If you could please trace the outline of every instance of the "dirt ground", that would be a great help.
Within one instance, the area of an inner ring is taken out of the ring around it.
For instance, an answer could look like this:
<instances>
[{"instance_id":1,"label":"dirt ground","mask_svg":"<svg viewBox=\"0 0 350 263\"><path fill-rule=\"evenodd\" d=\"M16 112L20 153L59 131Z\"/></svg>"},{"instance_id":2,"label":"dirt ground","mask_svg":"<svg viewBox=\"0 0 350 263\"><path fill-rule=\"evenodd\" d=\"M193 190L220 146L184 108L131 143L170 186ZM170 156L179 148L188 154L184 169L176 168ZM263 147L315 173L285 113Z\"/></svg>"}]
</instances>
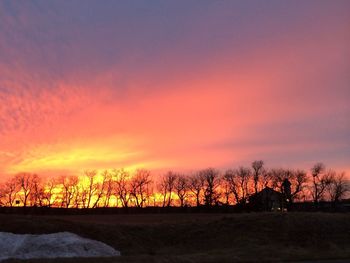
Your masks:
<instances>
[{"instance_id":1,"label":"dirt ground","mask_svg":"<svg viewBox=\"0 0 350 263\"><path fill-rule=\"evenodd\" d=\"M0 214L0 231L18 233L50 233L64 231L69 231L90 238L105 242L121 252L122 256L117 258L83 259L33 260L27 262L97 262L101 263L108 262L267 262L298 261L339 260L350 259L350 214L310 213L247 213L245 214L143 214L109 215L77 215L55 216L11 215ZM13 260L7 262L19 262Z\"/></svg>"}]
</instances>

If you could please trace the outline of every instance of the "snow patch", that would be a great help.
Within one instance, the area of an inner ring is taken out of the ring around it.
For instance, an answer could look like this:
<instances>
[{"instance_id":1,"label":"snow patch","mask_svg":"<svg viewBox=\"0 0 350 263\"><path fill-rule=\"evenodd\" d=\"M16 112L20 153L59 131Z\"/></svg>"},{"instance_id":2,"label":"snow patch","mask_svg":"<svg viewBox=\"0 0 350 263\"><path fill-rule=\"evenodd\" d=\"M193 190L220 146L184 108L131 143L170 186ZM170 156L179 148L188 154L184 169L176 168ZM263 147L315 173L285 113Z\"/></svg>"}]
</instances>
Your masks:
<instances>
[{"instance_id":1,"label":"snow patch","mask_svg":"<svg viewBox=\"0 0 350 263\"><path fill-rule=\"evenodd\" d=\"M55 233L51 234L36 235L24 234L24 235L0 232L0 261L8 259L28 259L39 258L82 257L107 257L120 256L120 252L109 246L101 242L89 239L83 238L75 234L68 232Z\"/></svg>"}]
</instances>

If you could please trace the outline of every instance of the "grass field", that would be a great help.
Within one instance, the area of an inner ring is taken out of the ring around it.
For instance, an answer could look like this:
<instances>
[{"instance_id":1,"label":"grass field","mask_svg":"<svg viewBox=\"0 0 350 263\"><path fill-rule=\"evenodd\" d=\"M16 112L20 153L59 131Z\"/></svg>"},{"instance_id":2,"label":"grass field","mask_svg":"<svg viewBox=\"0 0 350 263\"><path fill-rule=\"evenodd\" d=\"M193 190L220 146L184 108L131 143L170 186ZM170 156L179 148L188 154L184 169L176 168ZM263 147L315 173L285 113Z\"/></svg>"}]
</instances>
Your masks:
<instances>
[{"instance_id":1,"label":"grass field","mask_svg":"<svg viewBox=\"0 0 350 263\"><path fill-rule=\"evenodd\" d=\"M122 256L118 258L88 259L31 260L30 262L181 262L247 262L296 261L324 259L350 259L350 214L308 213L249 213L245 214L144 214L122 215L78 215L54 216L4 215L0 215L0 231L4 231L16 233L48 233L64 231L70 231L82 236L102 241L122 252Z\"/></svg>"}]
</instances>

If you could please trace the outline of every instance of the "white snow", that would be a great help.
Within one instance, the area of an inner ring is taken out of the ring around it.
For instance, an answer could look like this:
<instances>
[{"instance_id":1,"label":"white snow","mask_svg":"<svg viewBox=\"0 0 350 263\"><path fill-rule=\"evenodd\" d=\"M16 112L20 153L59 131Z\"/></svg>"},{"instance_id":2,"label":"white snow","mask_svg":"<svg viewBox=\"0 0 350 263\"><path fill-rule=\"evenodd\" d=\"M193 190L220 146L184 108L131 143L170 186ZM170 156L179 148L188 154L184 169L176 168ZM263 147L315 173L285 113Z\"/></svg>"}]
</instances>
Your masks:
<instances>
[{"instance_id":1,"label":"white snow","mask_svg":"<svg viewBox=\"0 0 350 263\"><path fill-rule=\"evenodd\" d=\"M39 258L82 257L107 257L120 256L120 252L109 246L101 242L89 239L83 238L75 234L68 232L63 232L51 234L36 235L24 234L15 234L3 232L0 232L0 261L8 259L28 259Z\"/></svg>"}]
</instances>

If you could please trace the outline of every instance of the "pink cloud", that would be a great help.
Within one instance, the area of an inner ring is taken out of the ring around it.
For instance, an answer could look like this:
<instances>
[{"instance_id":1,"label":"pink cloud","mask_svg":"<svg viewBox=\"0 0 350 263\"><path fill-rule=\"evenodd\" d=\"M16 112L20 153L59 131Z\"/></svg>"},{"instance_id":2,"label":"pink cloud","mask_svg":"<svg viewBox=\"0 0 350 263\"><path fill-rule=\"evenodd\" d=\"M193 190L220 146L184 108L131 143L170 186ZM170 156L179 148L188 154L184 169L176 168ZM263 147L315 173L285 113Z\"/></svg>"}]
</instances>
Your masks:
<instances>
[{"instance_id":1,"label":"pink cloud","mask_svg":"<svg viewBox=\"0 0 350 263\"><path fill-rule=\"evenodd\" d=\"M349 124L347 117L350 111L348 100L350 96L348 72L349 64L346 58L350 56L349 43L349 28L341 17L331 25L328 18L316 26L323 30L308 31L301 28L301 24L288 27L289 34L269 34L267 39L256 39L257 43L252 40L249 45L235 45L235 38L228 36L218 46L193 54L200 39L207 37L206 31L199 32L197 38L191 35L200 26L199 22L194 23L178 42L168 43L151 56L145 50L136 48L119 59L114 49L110 58L102 52L108 45L98 38L92 42L86 41L90 31L86 29L78 33L78 23L65 32L75 38L71 44L67 38L55 44L53 35L47 33L47 46L35 46L32 40L20 56L17 47L11 47L4 38L0 38L0 45L4 46L13 60L0 63L0 172L10 173L25 169L48 173L63 171L75 171L88 168L111 168L115 166L146 166L151 169L195 169L210 165L224 168L232 165L249 164L254 158L265 159L270 166L282 164L307 168L315 161L322 161L349 171L347 160L349 156ZM23 26L32 31L40 21L32 20L24 14L16 19L8 16L6 22L11 30ZM98 31L98 36L103 36L113 29L108 27ZM250 29L241 36L249 38ZM112 44L119 42L111 37ZM14 37L22 36L18 32ZM211 27L218 27L215 22ZM100 49L95 49L102 42ZM61 61L68 61L65 66ZM60 52L54 52L56 47Z\"/></svg>"}]
</instances>

